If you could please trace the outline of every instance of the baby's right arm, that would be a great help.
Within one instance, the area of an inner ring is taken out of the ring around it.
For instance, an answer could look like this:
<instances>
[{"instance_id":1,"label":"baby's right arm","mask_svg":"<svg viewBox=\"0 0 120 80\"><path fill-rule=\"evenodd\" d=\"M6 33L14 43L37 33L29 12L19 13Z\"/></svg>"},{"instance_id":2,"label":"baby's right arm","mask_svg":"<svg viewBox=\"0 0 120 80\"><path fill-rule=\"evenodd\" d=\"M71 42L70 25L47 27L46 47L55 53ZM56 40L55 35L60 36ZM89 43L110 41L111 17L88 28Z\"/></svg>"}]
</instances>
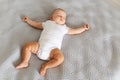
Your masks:
<instances>
[{"instance_id":1,"label":"baby's right arm","mask_svg":"<svg viewBox=\"0 0 120 80\"><path fill-rule=\"evenodd\" d=\"M43 29L42 24L42 22L40 22L32 21L29 17L25 16L23 17L23 21L27 23L33 27L39 29Z\"/></svg>"}]
</instances>

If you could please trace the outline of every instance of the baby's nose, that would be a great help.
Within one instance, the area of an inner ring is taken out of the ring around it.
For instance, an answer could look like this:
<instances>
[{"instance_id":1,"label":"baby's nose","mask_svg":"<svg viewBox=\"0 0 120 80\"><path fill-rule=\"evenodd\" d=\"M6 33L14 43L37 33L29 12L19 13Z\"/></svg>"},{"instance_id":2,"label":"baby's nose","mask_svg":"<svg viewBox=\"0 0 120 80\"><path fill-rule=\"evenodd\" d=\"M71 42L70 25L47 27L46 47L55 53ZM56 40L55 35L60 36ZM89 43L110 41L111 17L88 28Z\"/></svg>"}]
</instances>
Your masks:
<instances>
[{"instance_id":1,"label":"baby's nose","mask_svg":"<svg viewBox=\"0 0 120 80\"><path fill-rule=\"evenodd\" d=\"M60 16L60 19L63 20L63 18L64 17Z\"/></svg>"}]
</instances>

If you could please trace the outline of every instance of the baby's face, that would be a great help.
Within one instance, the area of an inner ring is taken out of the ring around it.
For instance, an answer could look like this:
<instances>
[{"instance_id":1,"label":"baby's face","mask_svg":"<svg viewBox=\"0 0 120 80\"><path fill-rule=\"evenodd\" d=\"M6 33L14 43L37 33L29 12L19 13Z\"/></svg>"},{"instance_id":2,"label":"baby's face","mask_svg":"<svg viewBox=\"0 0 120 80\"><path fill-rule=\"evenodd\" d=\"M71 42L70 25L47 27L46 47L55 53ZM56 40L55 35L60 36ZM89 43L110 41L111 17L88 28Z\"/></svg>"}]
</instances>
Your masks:
<instances>
[{"instance_id":1,"label":"baby's face","mask_svg":"<svg viewBox=\"0 0 120 80\"><path fill-rule=\"evenodd\" d=\"M65 24L66 20L66 13L64 11L60 10L56 10L55 13L54 11L51 17L51 20L55 21L57 24L61 24L61 25Z\"/></svg>"}]
</instances>

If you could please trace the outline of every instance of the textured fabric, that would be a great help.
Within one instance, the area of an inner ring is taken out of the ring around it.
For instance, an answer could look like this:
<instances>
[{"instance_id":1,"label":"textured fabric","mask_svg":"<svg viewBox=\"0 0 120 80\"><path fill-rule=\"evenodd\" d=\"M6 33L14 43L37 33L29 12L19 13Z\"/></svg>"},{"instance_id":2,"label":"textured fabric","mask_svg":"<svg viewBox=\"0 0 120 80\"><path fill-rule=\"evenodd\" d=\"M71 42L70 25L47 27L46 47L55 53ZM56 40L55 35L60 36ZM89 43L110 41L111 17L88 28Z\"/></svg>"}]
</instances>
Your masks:
<instances>
[{"instance_id":1,"label":"textured fabric","mask_svg":"<svg viewBox=\"0 0 120 80\"><path fill-rule=\"evenodd\" d=\"M54 21L48 20L47 21L42 23L43 29L43 31L42 32L39 40L40 46L38 53L39 54L37 54L40 59L45 60L49 60L51 50L56 48L61 49L61 46L64 35L67 33L69 28L65 25L67 24L62 25L56 24Z\"/></svg>"},{"instance_id":2,"label":"textured fabric","mask_svg":"<svg viewBox=\"0 0 120 80\"><path fill-rule=\"evenodd\" d=\"M119 3L116 2L117 1L119 2L119 0L0 0L0 80L119 80L120 78L120 7ZM39 38L41 33L41 30L39 30L32 28L21 20L24 15L25 15L29 16L32 20L39 21L46 21L49 17L53 9L58 8L58 7L63 8L67 13L67 20L66 24L70 27L74 28L79 27L83 25L83 23L89 23L90 27L90 30L78 35L66 35L63 40L62 47L62 51L65 57L65 59L64 63L57 67L52 69L48 69L47 73L45 77L40 76L39 73L40 67L42 63L44 63L45 62L38 59L37 56L33 55L32 56L30 60L30 65L27 69L16 70L15 67L20 61L20 56L21 50L25 43L34 41L38 41Z\"/></svg>"}]
</instances>

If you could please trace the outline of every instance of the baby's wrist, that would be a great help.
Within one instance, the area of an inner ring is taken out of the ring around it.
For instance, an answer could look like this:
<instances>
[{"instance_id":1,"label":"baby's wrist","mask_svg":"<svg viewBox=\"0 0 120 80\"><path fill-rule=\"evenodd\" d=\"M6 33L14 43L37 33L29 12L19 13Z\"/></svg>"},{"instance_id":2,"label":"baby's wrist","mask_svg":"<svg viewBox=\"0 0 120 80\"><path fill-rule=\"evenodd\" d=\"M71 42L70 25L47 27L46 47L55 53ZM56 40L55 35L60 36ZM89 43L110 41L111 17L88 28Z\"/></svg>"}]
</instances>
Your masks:
<instances>
[{"instance_id":1,"label":"baby's wrist","mask_svg":"<svg viewBox=\"0 0 120 80\"><path fill-rule=\"evenodd\" d=\"M28 20L25 20L26 23L28 23Z\"/></svg>"},{"instance_id":2,"label":"baby's wrist","mask_svg":"<svg viewBox=\"0 0 120 80\"><path fill-rule=\"evenodd\" d=\"M26 19L25 22L28 23L29 23L29 19Z\"/></svg>"},{"instance_id":3,"label":"baby's wrist","mask_svg":"<svg viewBox=\"0 0 120 80\"><path fill-rule=\"evenodd\" d=\"M86 31L86 29L87 28L83 27L84 31Z\"/></svg>"}]
</instances>

